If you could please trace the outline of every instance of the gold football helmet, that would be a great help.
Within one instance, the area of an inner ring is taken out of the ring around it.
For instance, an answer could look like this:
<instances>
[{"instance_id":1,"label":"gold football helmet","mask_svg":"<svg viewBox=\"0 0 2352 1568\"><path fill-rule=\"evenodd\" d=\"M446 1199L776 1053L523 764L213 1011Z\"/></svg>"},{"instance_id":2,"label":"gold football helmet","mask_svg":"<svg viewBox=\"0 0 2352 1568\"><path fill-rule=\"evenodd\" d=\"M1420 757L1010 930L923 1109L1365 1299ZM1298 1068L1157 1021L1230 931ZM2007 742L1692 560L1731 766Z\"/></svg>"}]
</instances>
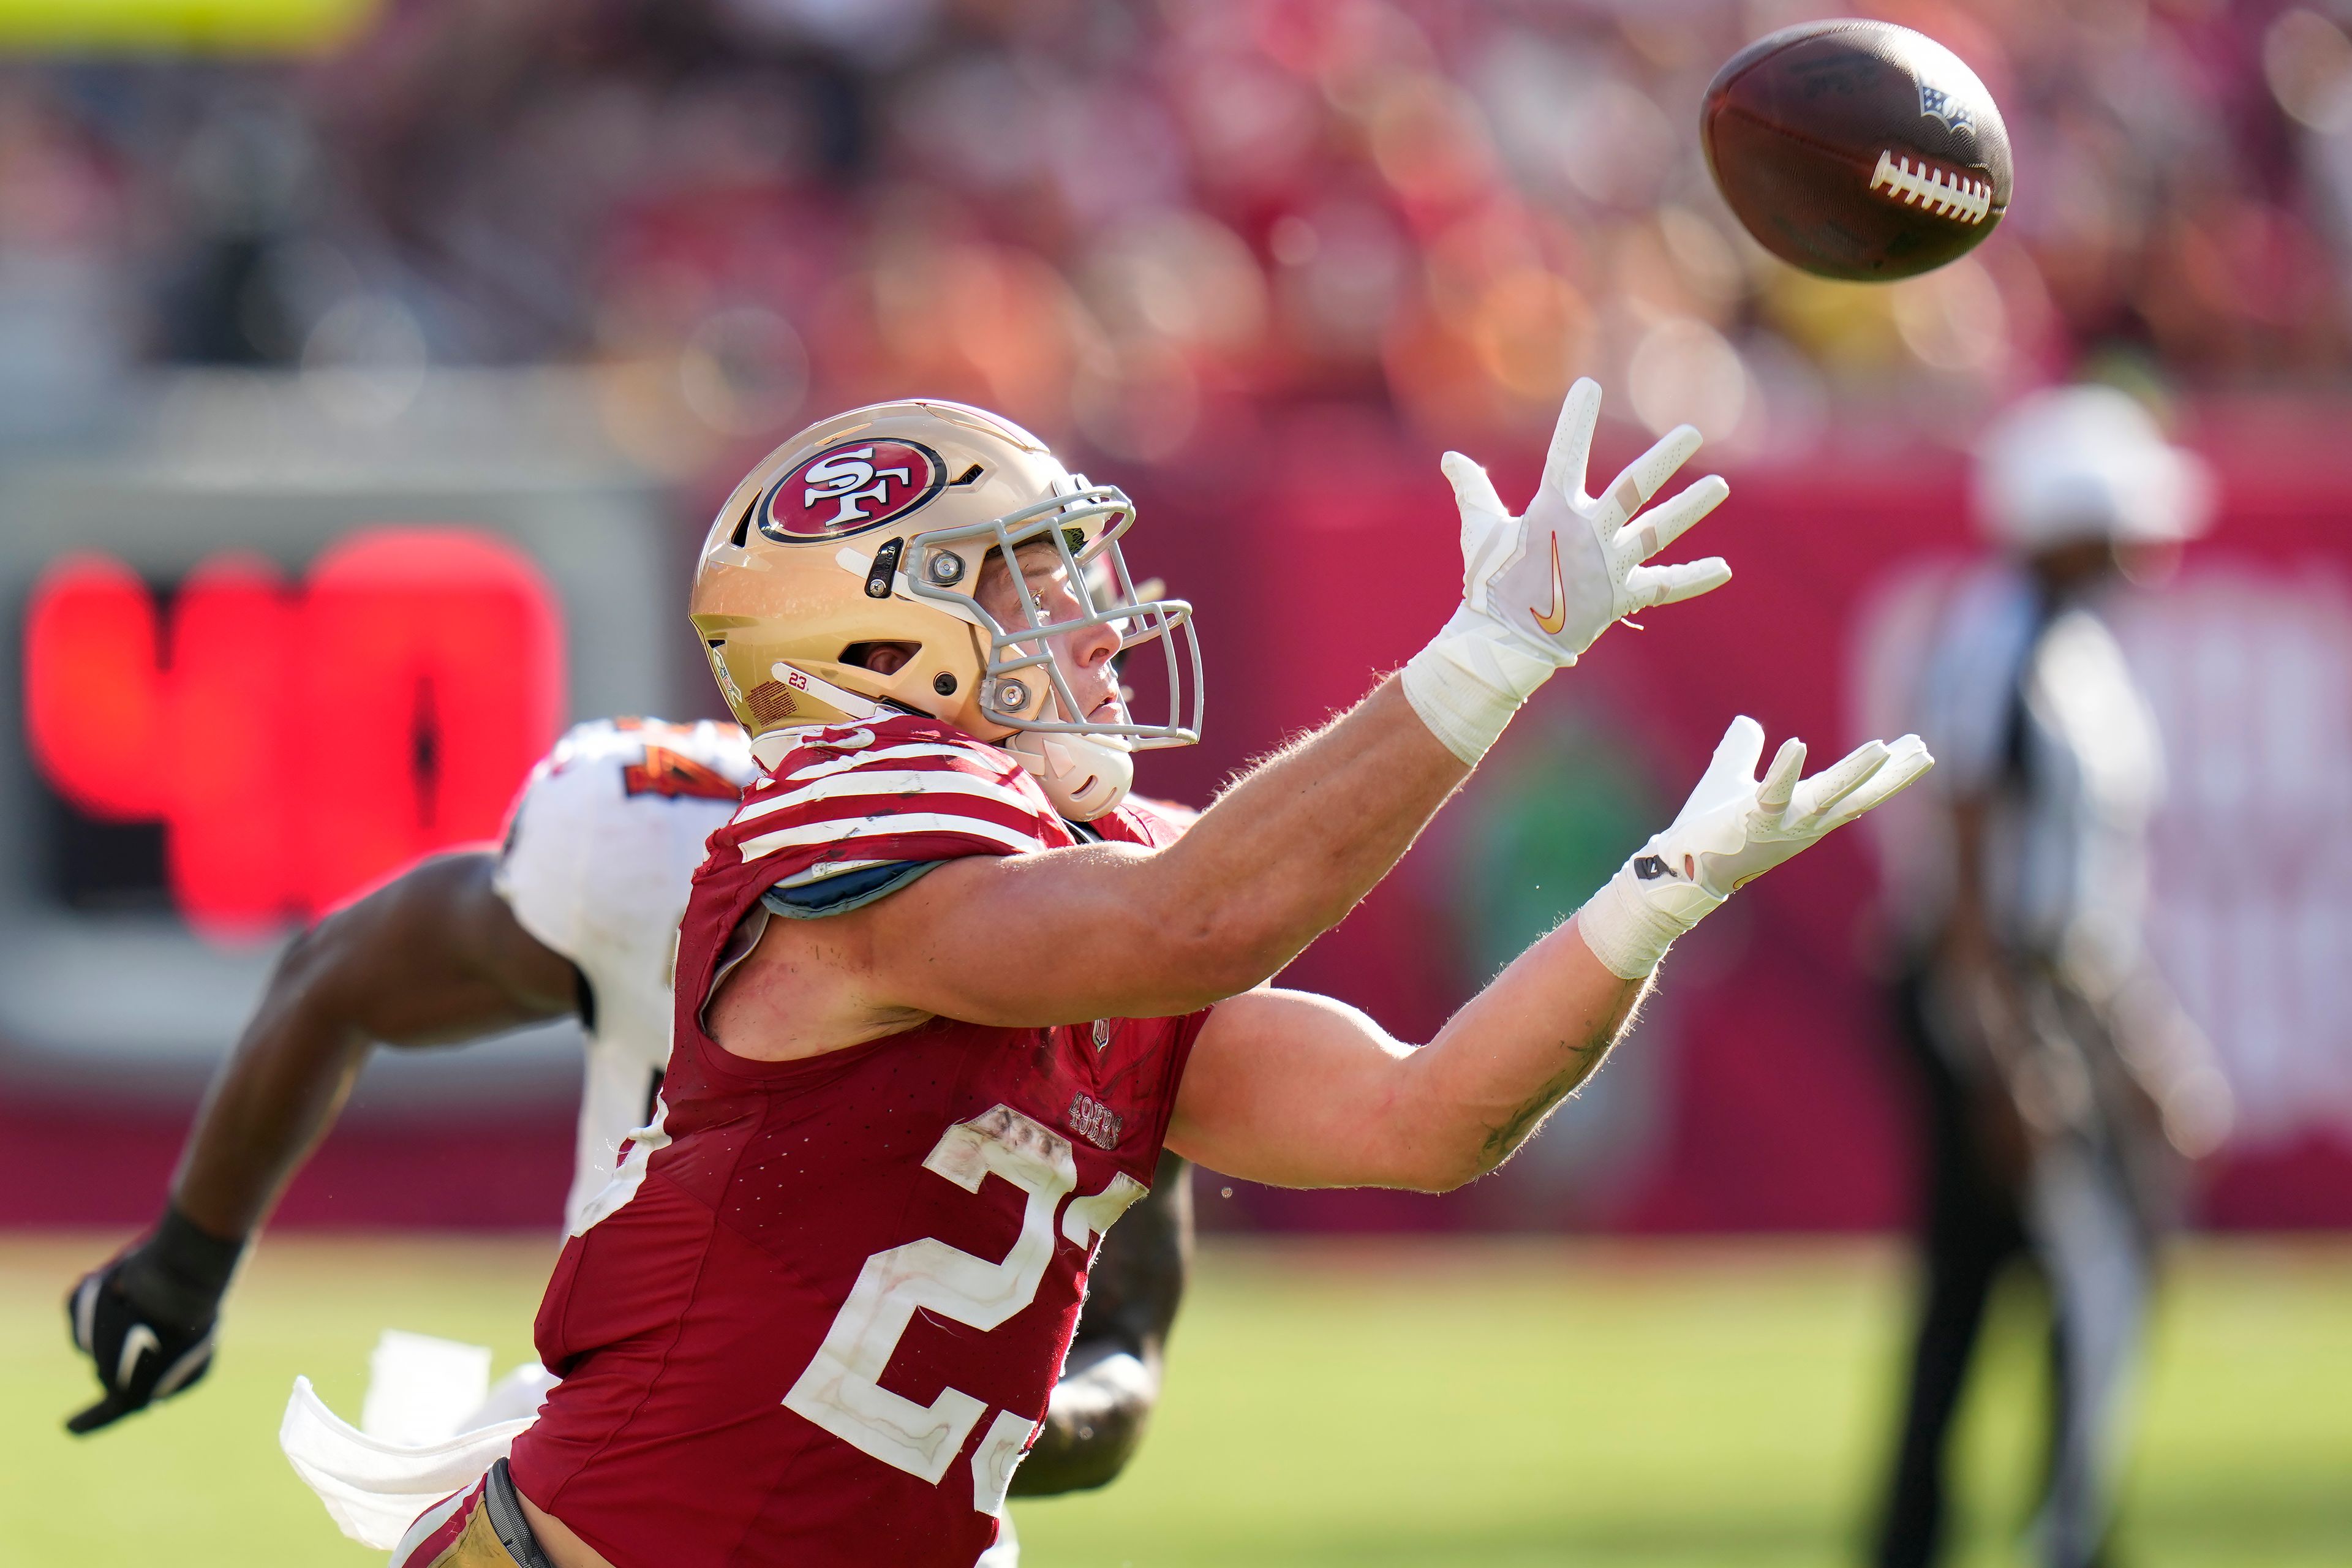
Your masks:
<instances>
[{"instance_id":1,"label":"gold football helmet","mask_svg":"<svg viewBox=\"0 0 2352 1568\"><path fill-rule=\"evenodd\" d=\"M1116 806L1131 775L1130 751L1196 742L1202 709L1201 666L1187 602L1139 596L1118 544L1133 520L1133 505L1120 490L1070 473L1034 435L977 408L943 401L913 400L860 407L815 424L776 448L742 480L712 522L695 577L688 610L724 697L767 765L781 758L790 729L872 719L892 707L923 712L1018 754L1064 814L1083 821ZM1168 721L1141 724L1121 706L1115 722L1080 713L1053 639L1097 625L1118 632L1122 653L1157 643L1166 664ZM1034 541L1055 545L1081 614L1049 623L1033 596L1022 593L1023 624L1005 626L974 597L985 560ZM914 650L886 674L865 662L875 643Z\"/></svg>"}]
</instances>

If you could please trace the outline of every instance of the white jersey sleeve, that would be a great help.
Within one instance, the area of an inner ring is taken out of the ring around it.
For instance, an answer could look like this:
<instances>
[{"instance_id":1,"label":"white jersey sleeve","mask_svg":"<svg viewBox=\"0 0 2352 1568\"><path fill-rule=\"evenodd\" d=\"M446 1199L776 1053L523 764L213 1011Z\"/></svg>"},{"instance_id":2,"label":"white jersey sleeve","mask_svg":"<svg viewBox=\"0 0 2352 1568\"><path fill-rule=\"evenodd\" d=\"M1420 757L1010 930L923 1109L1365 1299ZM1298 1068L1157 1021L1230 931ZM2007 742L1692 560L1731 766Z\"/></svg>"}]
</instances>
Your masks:
<instances>
[{"instance_id":1,"label":"white jersey sleeve","mask_svg":"<svg viewBox=\"0 0 2352 1568\"><path fill-rule=\"evenodd\" d=\"M498 889L526 931L574 963L587 983L588 1057L567 1225L610 1178L624 1135L646 1121L672 1037L671 978L677 931L709 834L734 814L741 788L758 773L740 730L731 724L674 725L646 719L585 722L568 732L533 771L511 817L497 878Z\"/></svg>"}]
</instances>

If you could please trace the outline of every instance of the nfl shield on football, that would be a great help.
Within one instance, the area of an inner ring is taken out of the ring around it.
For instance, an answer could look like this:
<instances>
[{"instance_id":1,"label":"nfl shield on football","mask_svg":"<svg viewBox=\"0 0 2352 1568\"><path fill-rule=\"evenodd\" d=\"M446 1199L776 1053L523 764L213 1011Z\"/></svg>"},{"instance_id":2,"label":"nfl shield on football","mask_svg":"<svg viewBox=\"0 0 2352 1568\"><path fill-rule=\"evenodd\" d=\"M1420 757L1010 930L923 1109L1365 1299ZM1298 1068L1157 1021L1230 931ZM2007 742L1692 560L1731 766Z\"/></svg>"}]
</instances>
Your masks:
<instances>
[{"instance_id":1,"label":"nfl shield on football","mask_svg":"<svg viewBox=\"0 0 2352 1568\"><path fill-rule=\"evenodd\" d=\"M1998 226L2011 197L2011 164L2008 134L1998 108L1976 74L1950 50L1916 31L1886 23L1848 19L1805 24L1774 32L1742 49L1717 72L1704 99L1700 133L1708 165L1725 199L1751 237L1782 260L1818 276L1846 280L1894 280L1932 270L1973 249Z\"/></svg>"}]
</instances>

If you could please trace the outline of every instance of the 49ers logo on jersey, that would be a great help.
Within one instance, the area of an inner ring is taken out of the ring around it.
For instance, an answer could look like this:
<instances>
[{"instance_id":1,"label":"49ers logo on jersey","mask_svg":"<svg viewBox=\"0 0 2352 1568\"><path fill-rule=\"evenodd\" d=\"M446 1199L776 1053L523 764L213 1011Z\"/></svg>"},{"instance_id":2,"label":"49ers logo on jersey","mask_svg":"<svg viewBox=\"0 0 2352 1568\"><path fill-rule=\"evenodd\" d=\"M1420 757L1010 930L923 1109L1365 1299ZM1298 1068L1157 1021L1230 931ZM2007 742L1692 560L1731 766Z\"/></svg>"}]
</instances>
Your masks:
<instances>
[{"instance_id":1,"label":"49ers logo on jersey","mask_svg":"<svg viewBox=\"0 0 2352 1568\"><path fill-rule=\"evenodd\" d=\"M780 542L828 540L856 533L896 520L925 504L941 490L947 479L944 464L936 453L918 443L886 439L850 440L826 447L785 475L770 491L760 513L761 531Z\"/></svg>"}]
</instances>

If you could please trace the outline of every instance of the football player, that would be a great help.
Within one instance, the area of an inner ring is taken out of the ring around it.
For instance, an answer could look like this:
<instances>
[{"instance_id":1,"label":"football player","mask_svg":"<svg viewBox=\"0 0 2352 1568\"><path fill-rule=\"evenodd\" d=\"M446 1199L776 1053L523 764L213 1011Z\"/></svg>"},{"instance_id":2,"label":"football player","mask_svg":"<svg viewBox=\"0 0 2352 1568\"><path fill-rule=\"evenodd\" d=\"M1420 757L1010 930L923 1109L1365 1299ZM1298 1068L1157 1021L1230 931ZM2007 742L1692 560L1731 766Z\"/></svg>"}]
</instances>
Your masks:
<instances>
[{"instance_id":1,"label":"football player","mask_svg":"<svg viewBox=\"0 0 2352 1568\"><path fill-rule=\"evenodd\" d=\"M209 1365L221 1297L241 1256L288 1180L327 1130L374 1043L420 1047L469 1040L540 1020L576 1016L585 1031L586 1066L566 1227L611 1177L623 1139L649 1119L670 1042L670 964L690 879L710 832L730 819L756 768L738 726L620 719L575 727L536 768L517 803L503 848L435 856L303 932L285 953L245 1035L220 1071L196 1120L163 1215L151 1235L79 1282L68 1300L75 1343L93 1358L104 1394L68 1424L77 1434L94 1431L196 1382ZM1098 1281L1024 1491L1050 1492L1107 1482L1131 1454L1156 1398L1160 1347L1181 1291L1190 1249L1189 1187L1172 1163L1157 1184L1150 1218L1105 1253ZM524 1381L520 1409L486 1408L477 1424L530 1413L544 1385ZM407 1503L382 1544L389 1542L439 1487Z\"/></svg>"},{"instance_id":2,"label":"football player","mask_svg":"<svg viewBox=\"0 0 2352 1568\"><path fill-rule=\"evenodd\" d=\"M1535 502L1514 517L1475 463L1446 456L1463 521L1465 600L1430 646L1340 719L1249 772L1183 834L1125 798L1134 749L1196 738L1198 670L1185 604L1137 597L1118 545L1134 510L1122 493L1068 472L1035 437L978 409L923 401L864 407L803 431L751 473L712 523L690 612L761 771L697 873L677 950L674 1046L656 1112L564 1247L536 1323L541 1359L563 1377L509 1458L419 1516L394 1556L398 1568L691 1568L729 1564L967 1568L996 1539L999 1506L1043 1421L1101 1236L1150 1185L1163 1148L1261 1183L1451 1189L1499 1164L1601 1062L1671 942L1747 882L1893 794L1930 765L1916 739L1871 743L1811 779L1791 740L1759 779L1761 729L1737 719L1689 802L1567 923L1538 942L1418 1050L1344 1005L1265 984L1381 879L1534 689L1620 617L1708 591L1729 578L1723 562L1644 565L1726 495L1713 477L1636 517L1698 443L1679 428L1594 498L1583 487L1600 389L1583 381L1570 395ZM1120 652L1157 648L1170 682L1168 713L1147 723L1129 710L1113 669ZM1312 583L1312 541L1298 539L1297 584Z\"/></svg>"}]
</instances>

